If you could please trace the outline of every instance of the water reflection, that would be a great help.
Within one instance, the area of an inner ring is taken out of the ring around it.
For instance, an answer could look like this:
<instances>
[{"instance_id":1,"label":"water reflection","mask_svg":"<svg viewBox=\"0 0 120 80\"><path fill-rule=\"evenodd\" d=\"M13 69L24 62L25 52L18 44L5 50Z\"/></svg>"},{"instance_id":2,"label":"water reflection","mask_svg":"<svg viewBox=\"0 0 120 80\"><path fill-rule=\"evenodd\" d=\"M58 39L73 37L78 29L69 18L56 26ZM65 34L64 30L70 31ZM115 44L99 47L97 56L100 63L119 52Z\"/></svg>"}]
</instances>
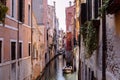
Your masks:
<instances>
[{"instance_id":1,"label":"water reflection","mask_svg":"<svg viewBox=\"0 0 120 80\"><path fill-rule=\"evenodd\" d=\"M69 74L63 74L62 69L64 66L64 62L62 57L61 55L58 59L58 63L57 66L58 64L57 71L57 79L55 80L77 80L77 72L76 72Z\"/></svg>"},{"instance_id":2,"label":"water reflection","mask_svg":"<svg viewBox=\"0 0 120 80\"><path fill-rule=\"evenodd\" d=\"M64 61L62 56L59 56L56 60L52 61L46 69L45 73L44 74L44 75L41 80L77 80L77 72L76 72L69 74L63 74L62 69L64 67L65 61Z\"/></svg>"}]
</instances>

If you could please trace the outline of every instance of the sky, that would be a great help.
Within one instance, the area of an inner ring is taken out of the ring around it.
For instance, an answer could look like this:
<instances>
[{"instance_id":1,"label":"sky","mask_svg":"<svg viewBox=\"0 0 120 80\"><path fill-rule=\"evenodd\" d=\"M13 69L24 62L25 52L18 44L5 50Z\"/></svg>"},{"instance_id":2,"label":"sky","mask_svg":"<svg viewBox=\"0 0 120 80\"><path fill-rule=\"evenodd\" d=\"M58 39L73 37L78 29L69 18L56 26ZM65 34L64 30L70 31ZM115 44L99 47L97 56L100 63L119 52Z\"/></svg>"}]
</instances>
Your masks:
<instances>
[{"instance_id":1,"label":"sky","mask_svg":"<svg viewBox=\"0 0 120 80\"><path fill-rule=\"evenodd\" d=\"M57 2L56 3L56 14L59 20L59 29L64 29L62 30L66 31L66 24L65 19L66 21L65 12L65 8L69 6L69 1L72 1L72 6L74 1L75 0L48 0L48 4L51 5L53 5L53 1Z\"/></svg>"}]
</instances>

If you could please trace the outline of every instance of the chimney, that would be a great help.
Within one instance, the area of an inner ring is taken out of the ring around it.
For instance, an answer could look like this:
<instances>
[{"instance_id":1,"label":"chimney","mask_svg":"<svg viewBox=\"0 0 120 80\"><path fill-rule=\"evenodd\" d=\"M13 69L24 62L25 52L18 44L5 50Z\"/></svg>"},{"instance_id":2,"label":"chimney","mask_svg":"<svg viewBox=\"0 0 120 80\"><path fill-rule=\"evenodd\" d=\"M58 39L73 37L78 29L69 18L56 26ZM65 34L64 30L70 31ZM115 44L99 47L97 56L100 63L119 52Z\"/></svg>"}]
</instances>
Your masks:
<instances>
[{"instance_id":1,"label":"chimney","mask_svg":"<svg viewBox=\"0 0 120 80\"><path fill-rule=\"evenodd\" d=\"M69 6L71 6L71 1L69 1Z\"/></svg>"},{"instance_id":2,"label":"chimney","mask_svg":"<svg viewBox=\"0 0 120 80\"><path fill-rule=\"evenodd\" d=\"M54 0L53 5L54 3L54 7L56 7L56 2Z\"/></svg>"}]
</instances>

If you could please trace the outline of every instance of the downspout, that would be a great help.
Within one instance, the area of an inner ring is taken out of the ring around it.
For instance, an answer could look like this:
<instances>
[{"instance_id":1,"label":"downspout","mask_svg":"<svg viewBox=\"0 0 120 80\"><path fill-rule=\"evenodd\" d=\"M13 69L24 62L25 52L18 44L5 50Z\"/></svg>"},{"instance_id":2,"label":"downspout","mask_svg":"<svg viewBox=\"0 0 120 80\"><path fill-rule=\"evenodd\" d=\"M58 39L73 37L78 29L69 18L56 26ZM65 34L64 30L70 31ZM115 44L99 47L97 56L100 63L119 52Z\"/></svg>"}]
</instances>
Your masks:
<instances>
[{"instance_id":1,"label":"downspout","mask_svg":"<svg viewBox=\"0 0 120 80\"><path fill-rule=\"evenodd\" d=\"M106 40L107 42L106 35L107 37L106 32L106 12L107 11L103 10L102 17L102 32L103 30L102 35L102 40L103 44L102 49L102 80L106 80L106 59L107 49L107 45ZM102 0L102 6L104 4L104 0Z\"/></svg>"},{"instance_id":2,"label":"downspout","mask_svg":"<svg viewBox=\"0 0 120 80\"><path fill-rule=\"evenodd\" d=\"M80 27L79 28L79 39L78 39L79 41L78 45L79 43L79 63L78 76L78 80L81 80L81 65L80 54L81 42L81 32ZM81 1L79 0L79 12L80 10L79 17L79 26L81 25Z\"/></svg>"},{"instance_id":3,"label":"downspout","mask_svg":"<svg viewBox=\"0 0 120 80\"><path fill-rule=\"evenodd\" d=\"M18 57L19 51L19 0L18 1L18 12L17 10L18 14L17 12L18 17L18 21L17 26L18 29L17 34L17 52L16 56L17 62L16 61L17 65L17 80L19 80L19 75L20 69L19 71L20 67L18 70L19 65L19 61Z\"/></svg>"},{"instance_id":4,"label":"downspout","mask_svg":"<svg viewBox=\"0 0 120 80\"><path fill-rule=\"evenodd\" d=\"M33 62L32 58L33 52L33 24L32 20L33 22L32 17L33 5L33 0L31 0L31 70L32 74L31 72L31 77L32 79L33 67Z\"/></svg>"}]
</instances>

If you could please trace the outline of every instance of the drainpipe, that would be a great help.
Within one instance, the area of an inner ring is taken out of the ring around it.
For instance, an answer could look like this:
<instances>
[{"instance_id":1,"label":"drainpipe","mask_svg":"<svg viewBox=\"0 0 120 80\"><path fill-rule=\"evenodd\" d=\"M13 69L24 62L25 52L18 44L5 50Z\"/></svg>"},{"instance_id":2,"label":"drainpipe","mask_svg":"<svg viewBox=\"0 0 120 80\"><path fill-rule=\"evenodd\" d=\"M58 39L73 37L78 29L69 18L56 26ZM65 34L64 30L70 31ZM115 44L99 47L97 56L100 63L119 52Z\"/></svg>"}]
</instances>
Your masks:
<instances>
[{"instance_id":1,"label":"drainpipe","mask_svg":"<svg viewBox=\"0 0 120 80\"><path fill-rule=\"evenodd\" d=\"M81 65L80 54L81 42L81 38L80 40L81 36L81 31L79 27L79 37L78 41L79 39L79 44L78 42L79 46L79 63L78 76L78 80L81 80ZM81 25L81 13L79 15L79 26ZM79 1L79 9L80 7L79 11L81 12L81 7L80 8L81 4L80 0Z\"/></svg>"},{"instance_id":2,"label":"drainpipe","mask_svg":"<svg viewBox=\"0 0 120 80\"><path fill-rule=\"evenodd\" d=\"M102 49L103 53L102 51L102 80L106 80L106 59L107 49L107 45L106 40L107 42L106 35L106 11L104 10L102 14L102 29L103 33L102 34L102 40L103 44ZM102 0L102 6L104 4L104 0Z\"/></svg>"},{"instance_id":3,"label":"drainpipe","mask_svg":"<svg viewBox=\"0 0 120 80\"><path fill-rule=\"evenodd\" d=\"M33 0L31 0L31 67L32 71L31 69L32 74L31 72L31 78L34 78L32 77L33 69L33 62L32 58L33 52L33 22L32 17L33 5Z\"/></svg>"},{"instance_id":4,"label":"drainpipe","mask_svg":"<svg viewBox=\"0 0 120 80\"><path fill-rule=\"evenodd\" d=\"M18 70L19 65L19 61L18 57L19 51L19 4L18 5L18 11L16 12L18 12L17 16L18 14L18 18L17 29L18 27L17 36L17 52L16 56L17 62L16 61L17 65L17 80L19 80L19 75L20 69L19 71L20 67ZM19 0L18 2L19 3Z\"/></svg>"}]
</instances>

